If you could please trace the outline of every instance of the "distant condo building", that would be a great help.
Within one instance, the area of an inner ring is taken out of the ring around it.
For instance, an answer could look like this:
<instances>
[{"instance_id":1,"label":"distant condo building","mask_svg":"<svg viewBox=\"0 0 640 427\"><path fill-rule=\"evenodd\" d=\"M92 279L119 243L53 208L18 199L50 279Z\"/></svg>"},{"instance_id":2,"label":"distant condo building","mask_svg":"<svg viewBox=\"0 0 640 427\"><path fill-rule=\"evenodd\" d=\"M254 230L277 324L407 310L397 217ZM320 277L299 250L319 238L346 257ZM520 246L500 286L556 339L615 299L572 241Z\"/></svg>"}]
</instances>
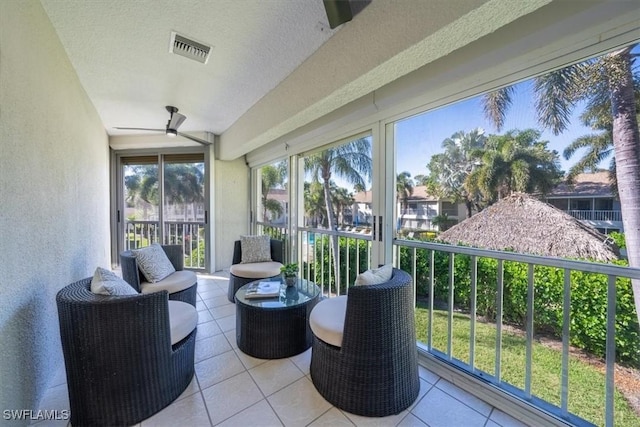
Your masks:
<instances>
[{"instance_id":1,"label":"distant condo building","mask_svg":"<svg viewBox=\"0 0 640 427\"><path fill-rule=\"evenodd\" d=\"M595 173L586 173L580 174L576 177L572 186L565 183L559 185L546 197L546 201L557 208L566 212L575 218L598 229L601 233L623 232L622 216L619 202L612 191L608 171L600 171Z\"/></svg>"}]
</instances>

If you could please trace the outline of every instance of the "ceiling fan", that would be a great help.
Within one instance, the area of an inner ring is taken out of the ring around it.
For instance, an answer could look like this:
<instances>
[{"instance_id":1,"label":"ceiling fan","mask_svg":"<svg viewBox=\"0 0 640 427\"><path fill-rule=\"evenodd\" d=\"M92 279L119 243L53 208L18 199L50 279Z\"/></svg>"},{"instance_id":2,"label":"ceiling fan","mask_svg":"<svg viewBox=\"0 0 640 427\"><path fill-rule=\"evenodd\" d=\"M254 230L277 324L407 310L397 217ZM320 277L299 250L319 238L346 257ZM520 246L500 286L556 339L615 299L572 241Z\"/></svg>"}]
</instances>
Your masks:
<instances>
[{"instance_id":1,"label":"ceiling fan","mask_svg":"<svg viewBox=\"0 0 640 427\"><path fill-rule=\"evenodd\" d=\"M115 129L124 130L141 130L148 131L165 132L166 135L170 137L174 137L178 135L185 138L199 143L206 146L211 145L209 141L183 133L177 130L187 117L177 112L178 108L171 106L165 106L166 110L170 113L170 117L166 125L165 129L136 128L128 127L115 127Z\"/></svg>"}]
</instances>

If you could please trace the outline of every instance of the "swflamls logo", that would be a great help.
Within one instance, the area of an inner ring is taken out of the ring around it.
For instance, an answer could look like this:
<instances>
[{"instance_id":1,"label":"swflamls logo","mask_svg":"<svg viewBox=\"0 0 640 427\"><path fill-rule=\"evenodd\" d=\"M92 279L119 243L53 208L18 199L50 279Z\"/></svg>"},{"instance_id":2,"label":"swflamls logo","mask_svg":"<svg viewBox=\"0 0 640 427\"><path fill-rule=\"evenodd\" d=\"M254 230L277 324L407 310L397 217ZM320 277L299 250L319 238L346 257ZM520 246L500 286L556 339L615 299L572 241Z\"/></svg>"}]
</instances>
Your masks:
<instances>
[{"instance_id":1,"label":"swflamls logo","mask_svg":"<svg viewBox=\"0 0 640 427\"><path fill-rule=\"evenodd\" d=\"M17 410L3 410L3 420L25 420L32 421L55 420L68 420L70 416L70 411L66 409L64 410L34 410L21 409Z\"/></svg>"}]
</instances>

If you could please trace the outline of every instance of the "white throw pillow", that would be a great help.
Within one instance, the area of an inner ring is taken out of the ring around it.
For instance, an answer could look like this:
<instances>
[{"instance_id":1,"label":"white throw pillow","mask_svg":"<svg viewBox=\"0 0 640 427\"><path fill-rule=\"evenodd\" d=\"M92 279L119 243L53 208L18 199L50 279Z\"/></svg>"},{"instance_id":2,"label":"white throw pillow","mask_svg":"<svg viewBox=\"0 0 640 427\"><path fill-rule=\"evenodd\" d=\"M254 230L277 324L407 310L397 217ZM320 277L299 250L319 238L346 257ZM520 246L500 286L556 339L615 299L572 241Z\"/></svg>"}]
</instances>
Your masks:
<instances>
[{"instance_id":1,"label":"white throw pillow","mask_svg":"<svg viewBox=\"0 0 640 427\"><path fill-rule=\"evenodd\" d=\"M272 261L271 257L270 242L270 236L266 235L261 235L257 236L241 236L240 240L241 244L241 250L242 256L241 263L245 263L268 262Z\"/></svg>"},{"instance_id":2,"label":"white throw pillow","mask_svg":"<svg viewBox=\"0 0 640 427\"><path fill-rule=\"evenodd\" d=\"M136 290L132 287L124 280L111 271L100 267L95 270L91 283L91 292L95 294L114 296L115 295L133 295L137 294Z\"/></svg>"},{"instance_id":3,"label":"white throw pillow","mask_svg":"<svg viewBox=\"0 0 640 427\"><path fill-rule=\"evenodd\" d=\"M376 269L371 269L366 271L362 273L357 276L354 285L371 285L378 284L386 282L390 280L393 272L393 266L390 264L388 264Z\"/></svg>"},{"instance_id":4,"label":"white throw pillow","mask_svg":"<svg viewBox=\"0 0 640 427\"><path fill-rule=\"evenodd\" d=\"M155 284L176 271L173 265L159 243L155 243L143 248L132 250L137 262L139 268L148 282Z\"/></svg>"}]
</instances>

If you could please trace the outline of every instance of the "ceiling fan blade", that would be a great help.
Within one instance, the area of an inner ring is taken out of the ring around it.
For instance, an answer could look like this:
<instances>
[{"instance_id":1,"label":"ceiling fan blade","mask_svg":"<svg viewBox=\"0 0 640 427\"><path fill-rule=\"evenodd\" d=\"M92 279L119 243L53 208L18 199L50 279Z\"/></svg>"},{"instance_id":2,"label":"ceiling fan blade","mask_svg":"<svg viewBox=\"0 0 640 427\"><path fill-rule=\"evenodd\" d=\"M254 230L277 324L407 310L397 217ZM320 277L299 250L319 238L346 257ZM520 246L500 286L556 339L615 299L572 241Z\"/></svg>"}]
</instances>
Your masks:
<instances>
[{"instance_id":1,"label":"ceiling fan blade","mask_svg":"<svg viewBox=\"0 0 640 427\"><path fill-rule=\"evenodd\" d=\"M177 130L179 126L183 123L186 118L187 117L181 114L176 112L171 115L171 118L168 125L168 128L171 129Z\"/></svg>"},{"instance_id":2,"label":"ceiling fan blade","mask_svg":"<svg viewBox=\"0 0 640 427\"><path fill-rule=\"evenodd\" d=\"M201 144L207 146L211 145L211 141L210 143L209 141L196 137L180 132L178 132L178 135Z\"/></svg>"},{"instance_id":3,"label":"ceiling fan blade","mask_svg":"<svg viewBox=\"0 0 640 427\"><path fill-rule=\"evenodd\" d=\"M124 130L132 130L151 131L164 132L167 130L163 129L158 129L142 128L124 127L115 127L115 129Z\"/></svg>"}]
</instances>

